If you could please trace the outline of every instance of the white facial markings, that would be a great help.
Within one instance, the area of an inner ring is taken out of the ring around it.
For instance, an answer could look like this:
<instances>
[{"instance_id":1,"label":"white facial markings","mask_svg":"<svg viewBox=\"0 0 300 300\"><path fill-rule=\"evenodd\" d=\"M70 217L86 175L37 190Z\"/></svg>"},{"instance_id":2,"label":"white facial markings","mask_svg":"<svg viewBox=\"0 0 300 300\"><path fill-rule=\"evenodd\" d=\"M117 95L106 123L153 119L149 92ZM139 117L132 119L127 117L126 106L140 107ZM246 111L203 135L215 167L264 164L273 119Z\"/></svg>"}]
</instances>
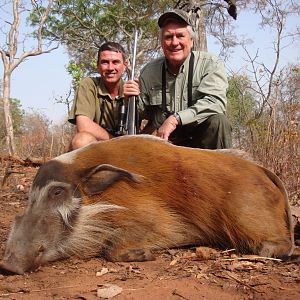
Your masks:
<instances>
[{"instance_id":1,"label":"white facial markings","mask_svg":"<svg viewBox=\"0 0 300 300\"><path fill-rule=\"evenodd\" d=\"M76 225L73 229L70 236L65 241L60 250L66 255L91 256L99 254L99 249L105 246L105 241L106 237L112 235L112 229L110 223L103 220L99 219L99 214L103 214L115 211L126 209L125 207L120 206L112 204L104 203L99 203L97 204L86 205L82 206L77 217Z\"/></svg>"},{"instance_id":2,"label":"white facial markings","mask_svg":"<svg viewBox=\"0 0 300 300\"><path fill-rule=\"evenodd\" d=\"M48 192L51 187L61 186L65 186L69 185L69 184L62 182L51 180L53 181L49 181L46 185L41 188L36 187L32 186L29 193L29 202L32 206L35 203L39 204L39 202L43 199L48 197Z\"/></svg>"},{"instance_id":3,"label":"white facial markings","mask_svg":"<svg viewBox=\"0 0 300 300\"><path fill-rule=\"evenodd\" d=\"M46 193L47 193L47 186L49 185L46 185L41 188L35 187L32 186L29 193L29 204L28 208L29 210L29 206L39 202L41 201L39 200L44 198Z\"/></svg>"},{"instance_id":4,"label":"white facial markings","mask_svg":"<svg viewBox=\"0 0 300 300\"><path fill-rule=\"evenodd\" d=\"M61 216L65 225L71 229L72 229L72 226L69 221L73 213L79 209L81 205L81 198L78 198L72 197L72 201L67 201L58 207L57 210Z\"/></svg>"},{"instance_id":5,"label":"white facial markings","mask_svg":"<svg viewBox=\"0 0 300 300\"><path fill-rule=\"evenodd\" d=\"M53 206L54 212L57 211L61 216L66 226L70 228L72 227L69 221L72 214L80 208L81 204L81 198L73 197L71 195L71 199L68 199L68 195L64 200L56 205ZM48 184L41 188L37 188L31 189L29 196L29 201L30 205L28 207L34 205L37 206L45 199L44 201L47 202L49 197L49 190L53 187L67 187L69 184L56 181L52 181L48 183Z\"/></svg>"}]
</instances>

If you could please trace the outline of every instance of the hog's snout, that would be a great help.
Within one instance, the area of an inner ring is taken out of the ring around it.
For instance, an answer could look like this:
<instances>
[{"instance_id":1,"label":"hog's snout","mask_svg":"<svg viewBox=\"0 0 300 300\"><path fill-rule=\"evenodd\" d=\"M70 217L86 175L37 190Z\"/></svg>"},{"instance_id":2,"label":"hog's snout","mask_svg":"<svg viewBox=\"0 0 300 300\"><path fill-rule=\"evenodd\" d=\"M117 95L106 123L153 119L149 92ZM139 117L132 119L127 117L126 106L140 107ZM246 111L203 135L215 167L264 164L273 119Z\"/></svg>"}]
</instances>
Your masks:
<instances>
[{"instance_id":1,"label":"hog's snout","mask_svg":"<svg viewBox=\"0 0 300 300\"><path fill-rule=\"evenodd\" d=\"M10 253L5 255L1 262L0 263L0 274L7 275L19 274L21 275L29 271L33 271L37 269L39 265L35 262L33 262L29 260L24 259L24 257L20 258L16 257L18 256L13 252Z\"/></svg>"},{"instance_id":2,"label":"hog's snout","mask_svg":"<svg viewBox=\"0 0 300 300\"><path fill-rule=\"evenodd\" d=\"M17 270L13 265L6 263L8 262L2 261L0 263L0 274L5 275L6 275L23 274L22 270Z\"/></svg>"},{"instance_id":3,"label":"hog's snout","mask_svg":"<svg viewBox=\"0 0 300 300\"><path fill-rule=\"evenodd\" d=\"M3 259L0 263L0 274L7 275L20 274L20 275L24 274L26 270L21 266L18 264L16 264L16 260L12 257L11 257L7 259Z\"/></svg>"}]
</instances>

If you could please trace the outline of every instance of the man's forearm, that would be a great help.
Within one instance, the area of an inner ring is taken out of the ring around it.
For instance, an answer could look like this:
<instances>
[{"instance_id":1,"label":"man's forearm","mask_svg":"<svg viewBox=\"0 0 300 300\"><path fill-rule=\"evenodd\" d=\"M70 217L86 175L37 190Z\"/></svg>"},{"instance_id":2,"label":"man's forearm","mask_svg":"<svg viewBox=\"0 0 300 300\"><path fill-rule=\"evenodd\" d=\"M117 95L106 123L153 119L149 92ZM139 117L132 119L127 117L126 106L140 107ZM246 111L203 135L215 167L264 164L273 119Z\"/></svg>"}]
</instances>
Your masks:
<instances>
[{"instance_id":1,"label":"man's forearm","mask_svg":"<svg viewBox=\"0 0 300 300\"><path fill-rule=\"evenodd\" d=\"M206 119L211 115L215 114L224 113L226 110L226 105L219 99L215 97L208 95L196 101L196 103L190 107L184 110L180 111L177 112L180 118L182 125L186 125L193 122L198 121L196 122L200 123Z\"/></svg>"},{"instance_id":2,"label":"man's forearm","mask_svg":"<svg viewBox=\"0 0 300 300\"><path fill-rule=\"evenodd\" d=\"M107 140L112 138L113 137L109 132L99 125L94 122L89 118L85 116L77 116L76 119L76 124L77 132L87 132L91 134L98 140Z\"/></svg>"}]
</instances>

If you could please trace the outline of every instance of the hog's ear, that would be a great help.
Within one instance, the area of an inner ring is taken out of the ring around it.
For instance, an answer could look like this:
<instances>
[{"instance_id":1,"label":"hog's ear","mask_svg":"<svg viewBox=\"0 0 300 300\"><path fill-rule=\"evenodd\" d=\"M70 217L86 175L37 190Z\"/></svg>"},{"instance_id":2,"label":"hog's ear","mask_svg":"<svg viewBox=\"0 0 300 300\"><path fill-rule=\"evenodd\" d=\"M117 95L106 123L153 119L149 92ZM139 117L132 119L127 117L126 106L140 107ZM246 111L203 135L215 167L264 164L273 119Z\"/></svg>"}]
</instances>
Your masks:
<instances>
[{"instance_id":1,"label":"hog's ear","mask_svg":"<svg viewBox=\"0 0 300 300\"><path fill-rule=\"evenodd\" d=\"M101 192L116 182L124 179L128 179L136 182L140 182L143 176L133 173L124 169L120 168L107 164L103 164L95 167L90 170L90 171L85 177L82 182L83 184L83 188L84 192L90 195L96 194Z\"/></svg>"}]
</instances>

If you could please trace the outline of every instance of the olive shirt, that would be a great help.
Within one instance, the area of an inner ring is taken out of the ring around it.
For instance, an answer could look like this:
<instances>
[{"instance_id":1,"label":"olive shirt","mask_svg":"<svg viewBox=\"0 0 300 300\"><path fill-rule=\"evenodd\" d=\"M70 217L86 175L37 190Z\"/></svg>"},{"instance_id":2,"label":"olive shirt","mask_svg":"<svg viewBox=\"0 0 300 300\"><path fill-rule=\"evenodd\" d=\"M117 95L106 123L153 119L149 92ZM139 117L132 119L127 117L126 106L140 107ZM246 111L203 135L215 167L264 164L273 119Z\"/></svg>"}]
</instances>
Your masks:
<instances>
[{"instance_id":1,"label":"olive shirt","mask_svg":"<svg viewBox=\"0 0 300 300\"><path fill-rule=\"evenodd\" d=\"M122 81L119 95L113 100L105 87L103 82L100 77L88 77L81 80L81 81L77 89L73 105L69 115L69 122L76 124L76 115L83 115L88 117L96 123L111 132L113 132L117 130L118 123L119 105L124 102L123 89L124 82Z\"/></svg>"},{"instance_id":2,"label":"olive shirt","mask_svg":"<svg viewBox=\"0 0 300 300\"><path fill-rule=\"evenodd\" d=\"M227 101L226 96L226 90L228 86L227 78L222 60L215 56L206 52L193 51L194 55L194 62L192 86L192 97L193 105L188 108L188 78L189 60L191 55L189 55L181 67L178 74L174 75L169 72L165 57L159 58L147 64L141 71L140 78L141 93L139 99L139 110L142 111L142 118L151 120L151 106L157 106L161 107L162 99L162 67L165 62L166 66L166 107L169 112L178 114L181 120L182 125L193 123L200 124L212 115L225 113Z\"/></svg>"}]
</instances>

